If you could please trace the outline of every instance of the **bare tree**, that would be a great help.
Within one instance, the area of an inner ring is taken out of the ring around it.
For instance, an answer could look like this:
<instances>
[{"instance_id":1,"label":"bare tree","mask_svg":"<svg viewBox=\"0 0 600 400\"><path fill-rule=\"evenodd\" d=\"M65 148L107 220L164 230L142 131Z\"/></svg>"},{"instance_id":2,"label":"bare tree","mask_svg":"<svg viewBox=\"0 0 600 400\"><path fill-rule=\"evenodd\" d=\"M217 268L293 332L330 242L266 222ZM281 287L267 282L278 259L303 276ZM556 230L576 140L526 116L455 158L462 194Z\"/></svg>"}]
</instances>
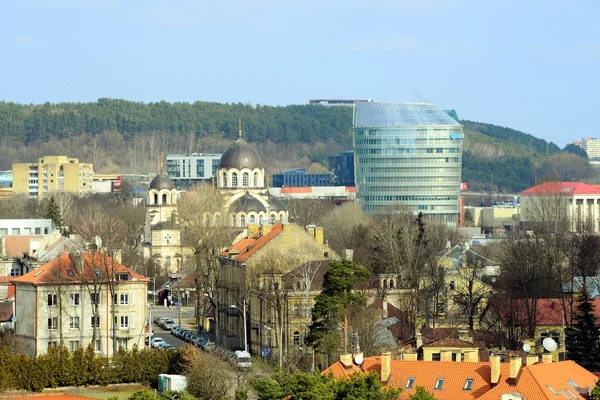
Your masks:
<instances>
[{"instance_id":1,"label":"bare tree","mask_svg":"<svg viewBox=\"0 0 600 400\"><path fill-rule=\"evenodd\" d=\"M359 204L353 203L345 203L331 210L322 220L322 224L324 229L324 233L330 247L340 255L344 249L353 248L353 243L352 236L355 227L359 225L365 225L370 223L370 218L364 214Z\"/></svg>"},{"instance_id":2,"label":"bare tree","mask_svg":"<svg viewBox=\"0 0 600 400\"><path fill-rule=\"evenodd\" d=\"M466 265L462 265L454 281L454 290L452 291L453 301L458 307L462 316L466 317L470 329L474 329L475 318L480 315L480 311L485 301L491 295L491 287L482 281L485 267L480 260L475 260L471 257L467 256L465 260Z\"/></svg>"},{"instance_id":3,"label":"bare tree","mask_svg":"<svg viewBox=\"0 0 600 400\"><path fill-rule=\"evenodd\" d=\"M324 217L334 206L336 205L326 200L290 199L285 200L290 216L290 221L291 221L302 227L312 224L320 225Z\"/></svg>"}]
</instances>

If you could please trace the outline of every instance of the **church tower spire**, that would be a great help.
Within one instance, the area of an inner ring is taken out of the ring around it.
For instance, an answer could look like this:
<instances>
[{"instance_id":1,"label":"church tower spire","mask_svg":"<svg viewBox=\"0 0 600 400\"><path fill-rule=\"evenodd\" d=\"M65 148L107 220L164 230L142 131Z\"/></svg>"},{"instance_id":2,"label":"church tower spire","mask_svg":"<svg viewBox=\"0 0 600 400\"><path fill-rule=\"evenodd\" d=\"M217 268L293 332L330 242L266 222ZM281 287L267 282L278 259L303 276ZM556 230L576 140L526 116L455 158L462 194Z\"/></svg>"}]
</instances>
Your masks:
<instances>
[{"instance_id":1,"label":"church tower spire","mask_svg":"<svg viewBox=\"0 0 600 400\"><path fill-rule=\"evenodd\" d=\"M239 117L238 122L238 131L239 139L242 139L242 122L241 117Z\"/></svg>"}]
</instances>

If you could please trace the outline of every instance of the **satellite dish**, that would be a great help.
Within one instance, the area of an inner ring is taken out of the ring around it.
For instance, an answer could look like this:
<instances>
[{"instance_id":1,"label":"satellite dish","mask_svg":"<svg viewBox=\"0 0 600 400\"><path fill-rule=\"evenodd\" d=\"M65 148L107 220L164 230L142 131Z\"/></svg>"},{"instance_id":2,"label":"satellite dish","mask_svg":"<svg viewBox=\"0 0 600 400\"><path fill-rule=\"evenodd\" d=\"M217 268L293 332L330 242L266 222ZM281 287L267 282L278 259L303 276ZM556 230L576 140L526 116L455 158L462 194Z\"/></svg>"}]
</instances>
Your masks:
<instances>
[{"instance_id":1,"label":"satellite dish","mask_svg":"<svg viewBox=\"0 0 600 400\"><path fill-rule=\"evenodd\" d=\"M38 242L32 242L31 245L31 249L35 251L39 249L40 247L40 243Z\"/></svg>"},{"instance_id":2,"label":"satellite dish","mask_svg":"<svg viewBox=\"0 0 600 400\"><path fill-rule=\"evenodd\" d=\"M102 248L102 241L100 237L101 236L96 235L95 238L95 243L97 248L100 249Z\"/></svg>"},{"instance_id":3,"label":"satellite dish","mask_svg":"<svg viewBox=\"0 0 600 400\"><path fill-rule=\"evenodd\" d=\"M527 344L527 343L523 345L523 351L528 352L532 349L531 348L530 344Z\"/></svg>"},{"instance_id":4,"label":"satellite dish","mask_svg":"<svg viewBox=\"0 0 600 400\"><path fill-rule=\"evenodd\" d=\"M18 322L18 320L17 316L14 316L11 318L11 322L14 323Z\"/></svg>"},{"instance_id":5,"label":"satellite dish","mask_svg":"<svg viewBox=\"0 0 600 400\"><path fill-rule=\"evenodd\" d=\"M354 360L357 365L361 365L363 362L364 358L362 353L360 353L355 356Z\"/></svg>"},{"instance_id":6,"label":"satellite dish","mask_svg":"<svg viewBox=\"0 0 600 400\"><path fill-rule=\"evenodd\" d=\"M548 337L544 339L542 343L544 348L545 349L549 352L552 352L556 350L557 348L557 344L552 338Z\"/></svg>"}]
</instances>

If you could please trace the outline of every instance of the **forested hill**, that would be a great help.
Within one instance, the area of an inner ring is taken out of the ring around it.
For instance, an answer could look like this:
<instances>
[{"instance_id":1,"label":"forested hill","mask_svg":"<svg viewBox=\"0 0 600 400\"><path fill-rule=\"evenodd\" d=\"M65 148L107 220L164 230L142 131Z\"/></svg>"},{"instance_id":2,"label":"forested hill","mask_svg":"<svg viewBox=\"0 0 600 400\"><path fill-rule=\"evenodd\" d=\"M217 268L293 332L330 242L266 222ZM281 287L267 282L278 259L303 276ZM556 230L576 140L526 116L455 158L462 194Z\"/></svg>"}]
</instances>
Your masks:
<instances>
[{"instance_id":1,"label":"forested hill","mask_svg":"<svg viewBox=\"0 0 600 400\"><path fill-rule=\"evenodd\" d=\"M159 132L183 136L193 133L198 137L223 135L235 139L238 131L238 118L242 118L245 139L252 142L262 142L268 139L277 143L312 143L328 139L350 145L349 129L351 125L352 108L346 107L317 107L310 105L293 105L281 107L241 104L224 104L208 102L180 103L157 102L149 104L116 99L101 99L93 103L67 103L35 105L23 105L12 103L0 102L0 134L26 145L36 142L66 138L84 133L96 135L109 131L119 132L127 142L136 136Z\"/></svg>"},{"instance_id":2,"label":"forested hill","mask_svg":"<svg viewBox=\"0 0 600 400\"><path fill-rule=\"evenodd\" d=\"M100 99L96 102L29 105L0 102L0 169L9 169L12 162L30 162L45 154L65 154L94 164L97 172L126 172L147 173L155 171L156 153L222 152L238 135L238 118L242 117L244 138L255 146L264 160L268 175L287 167L312 167L311 172L326 171L328 156L353 147L350 132L353 108L312 105L269 106L242 104L223 104L211 102L179 103L144 103L113 99ZM584 160L572 154L565 154L556 145L512 129L479 122L463 120L465 139L463 162L463 179L475 190L489 190L491 175L494 191L516 192L533 185L536 180L550 174L569 180L590 178L589 167Z\"/></svg>"}]
</instances>

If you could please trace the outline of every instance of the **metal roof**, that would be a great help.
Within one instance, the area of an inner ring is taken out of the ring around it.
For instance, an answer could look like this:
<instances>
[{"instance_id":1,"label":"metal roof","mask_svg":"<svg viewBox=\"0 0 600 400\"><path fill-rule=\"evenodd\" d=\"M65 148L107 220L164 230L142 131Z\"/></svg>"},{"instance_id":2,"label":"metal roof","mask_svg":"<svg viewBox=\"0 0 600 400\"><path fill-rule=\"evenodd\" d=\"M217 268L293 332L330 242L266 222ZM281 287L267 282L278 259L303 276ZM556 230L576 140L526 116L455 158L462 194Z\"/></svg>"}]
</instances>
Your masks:
<instances>
[{"instance_id":1,"label":"metal roof","mask_svg":"<svg viewBox=\"0 0 600 400\"><path fill-rule=\"evenodd\" d=\"M428 125L461 126L457 121L431 103L384 103L372 102L370 103L357 103L355 106L354 127L384 127L403 126Z\"/></svg>"}]
</instances>

